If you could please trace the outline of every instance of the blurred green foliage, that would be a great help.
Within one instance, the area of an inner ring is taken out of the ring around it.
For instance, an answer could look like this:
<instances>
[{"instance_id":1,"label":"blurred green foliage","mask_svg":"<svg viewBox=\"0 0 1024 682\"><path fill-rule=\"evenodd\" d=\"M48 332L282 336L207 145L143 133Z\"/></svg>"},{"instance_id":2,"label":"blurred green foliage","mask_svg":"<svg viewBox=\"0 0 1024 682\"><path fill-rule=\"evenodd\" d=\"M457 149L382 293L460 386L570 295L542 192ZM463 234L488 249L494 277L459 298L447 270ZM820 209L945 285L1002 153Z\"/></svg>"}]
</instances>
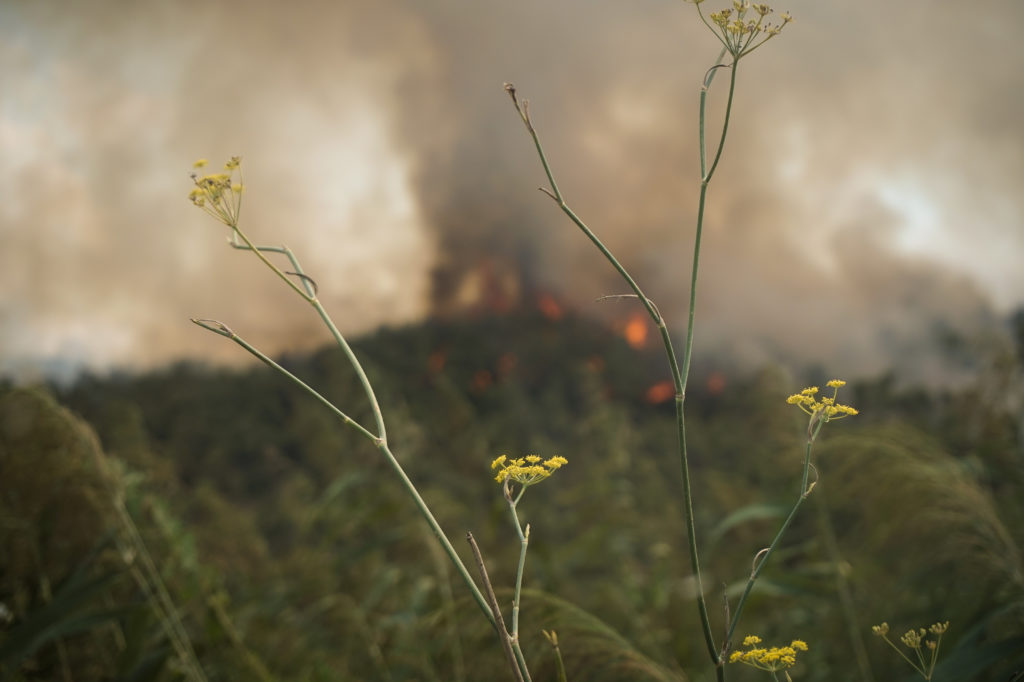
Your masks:
<instances>
[{"instance_id":1,"label":"blurred green foliage","mask_svg":"<svg viewBox=\"0 0 1024 682\"><path fill-rule=\"evenodd\" d=\"M180 680L184 671L139 580L114 507L122 499L162 574L209 680L487 680L508 678L499 644L377 451L284 379L265 368L229 370L182 364L146 374L87 377L57 392L9 388L0 395L0 605L0 675L17 680ZM660 354L637 351L597 322L572 316L554 322L530 311L380 331L355 343L383 407L393 449L453 540L473 531L497 587L511 588L519 550L489 464L497 454L565 455L570 464L525 498L519 513L532 527L520 629L536 681L556 679L554 659L540 629L557 629L570 680L709 680L687 567L672 401L652 406L643 399L651 385L664 379ZM996 357L974 385L947 392L902 389L891 377L851 386L845 397L862 415L825 429L814 455L821 480L754 592L739 630L774 640L805 639L811 647L793 673L802 680L858 679L857 650L863 651L875 681L908 679L903 663L870 635L870 625L886 620L897 629L951 620L935 680L1004 680L1024 666L1024 602L1021 414L1012 395L1021 359ZM777 370L705 381L698 366L688 400L698 533L712 608L734 594L798 493L805 419L784 398L804 386ZM371 422L360 387L340 351L326 350L280 361L354 417ZM736 666L730 679L762 679ZM467 565L473 562L467 546L455 542ZM723 630L724 607L711 618Z\"/></svg>"}]
</instances>

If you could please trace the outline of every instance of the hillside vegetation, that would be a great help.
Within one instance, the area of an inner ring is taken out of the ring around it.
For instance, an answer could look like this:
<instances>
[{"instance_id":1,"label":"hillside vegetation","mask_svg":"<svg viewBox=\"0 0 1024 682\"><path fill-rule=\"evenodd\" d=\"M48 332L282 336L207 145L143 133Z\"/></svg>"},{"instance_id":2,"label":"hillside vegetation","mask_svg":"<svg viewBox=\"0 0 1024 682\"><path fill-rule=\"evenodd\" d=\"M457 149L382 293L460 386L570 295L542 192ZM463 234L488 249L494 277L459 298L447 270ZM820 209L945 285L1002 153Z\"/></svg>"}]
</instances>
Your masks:
<instances>
[{"instance_id":1,"label":"hillside vegetation","mask_svg":"<svg viewBox=\"0 0 1024 682\"><path fill-rule=\"evenodd\" d=\"M229 370L183 364L146 374L85 377L66 390L6 388L0 398L0 678L16 680L173 680L189 674L192 657L209 680L488 680L509 678L498 643L412 504L368 443L269 369ZM570 680L707 680L683 526L672 404L649 401L663 363L592 321L521 313L380 331L356 344L388 415L391 446L454 541L471 530L483 550L494 585L512 587L518 551L489 462L499 454L564 455L569 465L524 500L521 512L532 527L521 628L536 680L556 680L555 661L540 630L557 630ZM899 388L890 378L854 385L846 397L862 414L827 430L814 454L820 480L748 602L740 632L776 640L803 639L811 646L792 673L797 680L861 680L865 665L878 681L909 679L907 667L871 633L870 626L887 620L895 631L950 620L936 680L1005 680L1024 667L1024 507L1016 358L1006 357L970 387L943 393ZM697 366L689 406L695 506L712 622L724 622L723 593L736 600L756 555L798 494L805 421L784 399L803 385L778 370L708 379ZM368 416L360 388L340 352L330 350L280 361L356 418ZM762 679L752 670L729 671L738 680ZM464 562L473 561L467 545L458 543Z\"/></svg>"}]
</instances>

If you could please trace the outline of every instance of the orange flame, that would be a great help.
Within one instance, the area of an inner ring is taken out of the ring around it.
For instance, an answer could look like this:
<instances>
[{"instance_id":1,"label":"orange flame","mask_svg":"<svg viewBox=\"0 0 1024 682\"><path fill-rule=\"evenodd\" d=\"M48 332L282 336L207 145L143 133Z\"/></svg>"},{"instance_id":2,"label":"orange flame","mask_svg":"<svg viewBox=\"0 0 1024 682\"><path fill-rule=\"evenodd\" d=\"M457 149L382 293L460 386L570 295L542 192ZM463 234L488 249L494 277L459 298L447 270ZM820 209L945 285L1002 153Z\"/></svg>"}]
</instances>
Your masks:
<instances>
[{"instance_id":1,"label":"orange flame","mask_svg":"<svg viewBox=\"0 0 1024 682\"><path fill-rule=\"evenodd\" d=\"M515 369L518 364L518 359L516 354L512 352L507 352L499 357L497 365L497 372L499 377L505 377Z\"/></svg>"},{"instance_id":2,"label":"orange flame","mask_svg":"<svg viewBox=\"0 0 1024 682\"><path fill-rule=\"evenodd\" d=\"M486 390L493 384L494 380L492 373L488 370L482 369L475 372L472 382L472 387L474 391L478 393Z\"/></svg>"},{"instance_id":3,"label":"orange flame","mask_svg":"<svg viewBox=\"0 0 1024 682\"><path fill-rule=\"evenodd\" d=\"M634 313L626 324L623 331L624 336L628 344L634 349L642 349L646 344L649 332L649 329L646 317L641 313Z\"/></svg>"},{"instance_id":4,"label":"orange flame","mask_svg":"<svg viewBox=\"0 0 1024 682\"><path fill-rule=\"evenodd\" d=\"M651 404L658 404L663 403L671 399L675 396L675 387L673 382L669 380L663 380L652 385L648 388L645 394L645 401Z\"/></svg>"},{"instance_id":5,"label":"orange flame","mask_svg":"<svg viewBox=\"0 0 1024 682\"><path fill-rule=\"evenodd\" d=\"M541 313L548 319L552 321L560 320L564 314L562 307L554 297L548 293L541 293L537 301L537 306Z\"/></svg>"},{"instance_id":6,"label":"orange flame","mask_svg":"<svg viewBox=\"0 0 1024 682\"><path fill-rule=\"evenodd\" d=\"M726 389L726 377L720 372L715 371L707 378L707 388L710 394L715 395L719 395Z\"/></svg>"}]
</instances>

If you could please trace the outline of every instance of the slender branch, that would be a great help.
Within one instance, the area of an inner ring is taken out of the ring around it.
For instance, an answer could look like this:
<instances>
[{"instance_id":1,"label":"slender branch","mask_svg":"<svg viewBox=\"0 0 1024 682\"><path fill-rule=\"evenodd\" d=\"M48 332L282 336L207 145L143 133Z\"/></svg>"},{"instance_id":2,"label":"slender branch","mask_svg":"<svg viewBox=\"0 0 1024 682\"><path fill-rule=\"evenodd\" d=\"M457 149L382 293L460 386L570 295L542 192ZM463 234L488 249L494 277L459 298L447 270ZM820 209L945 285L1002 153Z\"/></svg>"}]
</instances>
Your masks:
<instances>
[{"instance_id":1,"label":"slender branch","mask_svg":"<svg viewBox=\"0 0 1024 682\"><path fill-rule=\"evenodd\" d=\"M286 284L301 297L308 302L312 302L313 296L302 289L289 278L287 274L270 261L263 253L269 249L262 249L252 244L248 237L236 225L231 225L233 232L233 236L236 235L242 239L247 249L251 251ZM297 268L300 273L301 269Z\"/></svg>"},{"instance_id":2,"label":"slender branch","mask_svg":"<svg viewBox=\"0 0 1024 682\"><path fill-rule=\"evenodd\" d=\"M140 571L134 561L127 561L132 575L143 591L150 605L156 613L164 631L191 678L197 682L206 682L207 678L198 658L173 600L126 504L123 492L118 489L114 482L114 473L97 441L93 449L97 465L111 494L111 501L132 549L139 558L144 571ZM126 543L118 536L117 541L120 549Z\"/></svg>"},{"instance_id":3,"label":"slender branch","mask_svg":"<svg viewBox=\"0 0 1024 682\"><path fill-rule=\"evenodd\" d=\"M814 485L808 486L809 474L811 468L810 459L814 441L825 420L812 418L810 423L808 437L805 450L805 458L800 493L793 507L777 533L768 548L761 550L755 558L754 565L743 593L738 603L727 633L726 647L730 643L737 627L743 610L754 584L776 548L782 537L790 526L803 502L809 495Z\"/></svg>"},{"instance_id":4,"label":"slender branch","mask_svg":"<svg viewBox=\"0 0 1024 682\"><path fill-rule=\"evenodd\" d=\"M530 527L528 523L524 530L518 527L518 519L516 515L514 507L512 507L512 513L515 518L520 539L520 554L517 567L513 606L513 618L512 635L514 640L518 641L519 630L518 630L520 606L522 583L525 566L525 562L529 543Z\"/></svg>"},{"instance_id":5,"label":"slender branch","mask_svg":"<svg viewBox=\"0 0 1024 682\"><path fill-rule=\"evenodd\" d=\"M715 158L711 165L710 169L702 177L702 181L705 185L710 181L717 167L723 151L731 115L731 110L734 99L734 95L738 62L736 59L731 65L730 72L730 85L724 117L721 135ZM701 117L704 118L704 99L702 96L702 102ZM706 94L706 89L702 94Z\"/></svg>"},{"instance_id":6,"label":"slender branch","mask_svg":"<svg viewBox=\"0 0 1024 682\"><path fill-rule=\"evenodd\" d=\"M504 622L498 601L489 578L482 555L472 533L467 531L466 538L472 550L480 574L482 579L488 603L496 623L500 642L505 653L510 667L517 682L525 682L516 660L516 656L513 650L512 641Z\"/></svg>"},{"instance_id":7,"label":"slender branch","mask_svg":"<svg viewBox=\"0 0 1024 682\"><path fill-rule=\"evenodd\" d=\"M303 270L300 264L291 249L285 246L261 245L256 245L255 249L268 253L279 253L285 255L289 260L296 273L301 276L305 276ZM238 230L233 228L232 235L228 240L230 246L238 250L254 250L246 244L238 242ZM307 294L311 296L315 293L312 287L303 282Z\"/></svg>"},{"instance_id":8,"label":"slender branch","mask_svg":"<svg viewBox=\"0 0 1024 682\"><path fill-rule=\"evenodd\" d=\"M373 412L377 430L377 437L385 441L387 437L382 412L371 384L359 360L317 297L315 283L304 272L298 260L289 248L282 246L255 246L236 225L233 228L232 236L229 242L233 248L252 251L273 271L307 302L311 304L329 330L355 371ZM294 274L300 278L304 291L297 285L281 270L264 256L264 252L280 253L286 255L294 269ZM238 244L237 238L242 238L244 244Z\"/></svg>"},{"instance_id":9,"label":"slender branch","mask_svg":"<svg viewBox=\"0 0 1024 682\"><path fill-rule=\"evenodd\" d=\"M526 101L520 106L514 85L506 84L505 89L512 99L516 109L533 140L539 157L550 184L550 191L546 193L554 199L562 210L592 242L632 289L657 326L665 349L676 391L676 409L681 467L683 480L684 508L692 573L696 582L698 609L706 645L711 659L718 665L720 661L712 632L702 584L696 538L685 431L683 405L688 364L681 372L666 322L658 310L627 271L587 225L583 222L567 204L558 188L538 135L530 117ZM692 293L690 316L692 330L693 308L693 297ZM692 276L696 279L696 266ZM699 227L697 247L699 251Z\"/></svg>"},{"instance_id":10,"label":"slender branch","mask_svg":"<svg viewBox=\"0 0 1024 682\"><path fill-rule=\"evenodd\" d=\"M528 523L524 531L517 514L516 506L525 491L526 486L521 487L517 495L513 498L510 483L507 478L503 483L503 492L509 506L510 512L520 543L520 554L517 566L516 577L513 599L511 641L512 646L523 666L525 675L529 679L529 673L526 667L519 636L519 618L522 583L529 541L530 527Z\"/></svg>"},{"instance_id":11,"label":"slender branch","mask_svg":"<svg viewBox=\"0 0 1024 682\"><path fill-rule=\"evenodd\" d=\"M699 117L699 137L700 171L702 180L706 175L706 146L705 123L706 100L708 92L711 86L719 68L728 68L728 65L721 63L721 61L728 50L724 45L713 66L706 72L700 92Z\"/></svg>"},{"instance_id":12,"label":"slender branch","mask_svg":"<svg viewBox=\"0 0 1024 682\"><path fill-rule=\"evenodd\" d=\"M558 675L558 682L568 682L567 675L557 636L557 632L553 630L549 631L543 630L542 632L551 645L555 653Z\"/></svg>"},{"instance_id":13,"label":"slender branch","mask_svg":"<svg viewBox=\"0 0 1024 682\"><path fill-rule=\"evenodd\" d=\"M928 672L927 679L930 680L933 674L938 659L942 638L941 634L939 634L937 639L935 648L931 653L931 660Z\"/></svg>"},{"instance_id":14,"label":"slender branch","mask_svg":"<svg viewBox=\"0 0 1024 682\"><path fill-rule=\"evenodd\" d=\"M306 391L342 419L344 423L353 427L361 434L376 445L379 443L380 439L354 419L336 407L327 399L307 384L242 338L225 325L214 320L192 319L192 322L206 329L226 337L233 341L262 362L290 379Z\"/></svg>"},{"instance_id":15,"label":"slender branch","mask_svg":"<svg viewBox=\"0 0 1024 682\"><path fill-rule=\"evenodd\" d=\"M471 592L478 605L493 626L498 627L482 594L438 522L401 465L390 450L385 440L375 435L339 409L314 389L250 344L224 324L211 320L197 320L192 321L202 327L232 340L260 360L290 379L369 440L383 453L433 532L440 542Z\"/></svg>"},{"instance_id":16,"label":"slender branch","mask_svg":"<svg viewBox=\"0 0 1024 682\"><path fill-rule=\"evenodd\" d=\"M920 674L928 680L926 672L906 656L887 636L883 636L883 639L910 665Z\"/></svg>"}]
</instances>

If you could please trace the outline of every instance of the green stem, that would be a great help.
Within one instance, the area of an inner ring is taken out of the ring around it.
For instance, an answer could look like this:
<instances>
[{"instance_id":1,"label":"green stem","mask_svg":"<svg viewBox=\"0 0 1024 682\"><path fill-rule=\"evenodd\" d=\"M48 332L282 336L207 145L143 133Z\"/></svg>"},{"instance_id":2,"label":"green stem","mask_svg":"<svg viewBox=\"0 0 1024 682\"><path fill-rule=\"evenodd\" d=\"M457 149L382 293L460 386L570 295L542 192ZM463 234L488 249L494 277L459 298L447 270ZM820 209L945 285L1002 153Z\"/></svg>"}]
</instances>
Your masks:
<instances>
[{"instance_id":1,"label":"green stem","mask_svg":"<svg viewBox=\"0 0 1024 682\"><path fill-rule=\"evenodd\" d=\"M236 235L243 240L247 249L251 251L284 282L301 297L308 302L312 302L312 296L308 294L301 289L281 270L266 257L263 252L271 249L262 248L255 246L243 232L238 228L237 225L229 225L233 231L233 236ZM241 248L236 243L235 248Z\"/></svg>"},{"instance_id":2,"label":"green stem","mask_svg":"<svg viewBox=\"0 0 1024 682\"><path fill-rule=\"evenodd\" d=\"M564 663L559 644L554 642L552 645L555 652L558 675L558 682L568 682L566 669Z\"/></svg>"},{"instance_id":3,"label":"green stem","mask_svg":"<svg viewBox=\"0 0 1024 682\"><path fill-rule=\"evenodd\" d=\"M531 678L521 646L519 635L519 619L522 583L529 540L530 528L528 523L525 528L525 532L519 520L516 508L525 491L526 486L522 486L513 500L507 479L504 485L504 492L520 544L520 554L517 569L513 600L512 619L512 629L510 635L511 644L521 671L526 681L530 682Z\"/></svg>"},{"instance_id":4,"label":"green stem","mask_svg":"<svg viewBox=\"0 0 1024 682\"><path fill-rule=\"evenodd\" d=\"M370 404L376 424L379 439L386 444L387 438L386 430L381 409L378 402L371 384L355 354L330 317L318 299L313 299L311 302L319 315L334 337L339 346L343 351L357 375Z\"/></svg>"},{"instance_id":5,"label":"green stem","mask_svg":"<svg viewBox=\"0 0 1024 682\"><path fill-rule=\"evenodd\" d=\"M803 502L811 492L808 486L811 453L814 441L824 422L822 419L812 418L805 451L805 459L801 484L800 493L790 513L782 525L767 549L762 551L757 559L737 606L728 629L725 642L727 647L731 641L740 619L746 602L757 579L783 536L790 526Z\"/></svg>"},{"instance_id":6,"label":"green stem","mask_svg":"<svg viewBox=\"0 0 1024 682\"><path fill-rule=\"evenodd\" d=\"M697 547L685 434L685 423L682 407L685 394L686 370L681 371L676 356L666 322L654 304L646 295L628 272L587 225L583 222L567 204L557 185L536 130L533 125L525 102L521 107L513 86L507 84L506 89L511 97L519 114L532 138L549 183L550 190L543 190L557 203L559 207L598 249L631 288L657 326L665 349L676 391L676 407L679 441L679 449L682 471L685 514L692 572L696 581L698 610L709 655L721 672L720 657L713 636L702 584ZM692 328L693 309L691 301L690 319ZM697 247L699 254L699 236Z\"/></svg>"},{"instance_id":7,"label":"green stem","mask_svg":"<svg viewBox=\"0 0 1024 682\"><path fill-rule=\"evenodd\" d=\"M929 679L934 670L935 666L937 662L941 645L942 638L942 634L939 634L936 641L936 646L933 652L932 660L932 664L931 668L929 672Z\"/></svg>"},{"instance_id":8,"label":"green stem","mask_svg":"<svg viewBox=\"0 0 1024 682\"><path fill-rule=\"evenodd\" d=\"M517 514L515 501L509 500L509 507L516 531L520 541L520 554L517 568L513 602L511 634L514 642L518 642L518 626L522 583L529 540L530 528L528 524L525 528L525 533L521 525Z\"/></svg>"},{"instance_id":9,"label":"green stem","mask_svg":"<svg viewBox=\"0 0 1024 682\"><path fill-rule=\"evenodd\" d=\"M930 675L926 671L927 666L926 665L919 645L914 651L919 661L920 665L921 673L925 678L926 680L930 680Z\"/></svg>"},{"instance_id":10,"label":"green stem","mask_svg":"<svg viewBox=\"0 0 1024 682\"><path fill-rule=\"evenodd\" d=\"M97 444L95 450L97 464L111 493L113 505L132 548L137 554L142 571L132 562L131 573L143 591L158 617L182 664L187 670L191 678L197 682L206 682L207 678L169 592L153 559L127 507L122 493L118 491L114 483L114 477L103 451Z\"/></svg>"},{"instance_id":11,"label":"green stem","mask_svg":"<svg viewBox=\"0 0 1024 682\"><path fill-rule=\"evenodd\" d=\"M489 578L483 558L478 546L471 532L467 532L467 541L470 545L482 579L489 607L497 624L496 630L501 644L514 677L517 682L525 682L524 670L527 678L530 674L526 670L525 661L521 657L521 651L517 654L514 645L514 641L507 631L493 587Z\"/></svg>"},{"instance_id":12,"label":"green stem","mask_svg":"<svg viewBox=\"0 0 1024 682\"><path fill-rule=\"evenodd\" d=\"M916 664L903 653L887 636L883 636L884 641L890 645L900 656L920 674L927 679L925 671Z\"/></svg>"},{"instance_id":13,"label":"green stem","mask_svg":"<svg viewBox=\"0 0 1024 682\"><path fill-rule=\"evenodd\" d=\"M703 589L696 536L686 436L684 403L692 355L696 303L697 281L707 188L721 158L727 133L734 98L737 68L735 60L730 69L730 85L720 141L710 169L706 169L706 140L705 136L706 96L717 66L710 71L701 90L699 123L700 131L701 187L692 265L688 321L682 368L680 369L666 323L658 310L627 271L589 228L567 204L558 187L535 128L530 118L527 103L520 104L513 86L507 84L506 88L532 138L549 183L550 190L543 190L555 200L559 207L593 243L628 284L659 328L676 389L676 409L678 442L684 499L684 510L692 572L696 581L698 610L708 654L715 665L717 678L724 681L723 658L715 644Z\"/></svg>"},{"instance_id":14,"label":"green stem","mask_svg":"<svg viewBox=\"0 0 1024 682\"><path fill-rule=\"evenodd\" d=\"M373 443L383 454L435 535L441 543L450 560L459 572L474 598L492 626L498 627L485 599L441 527L383 438L378 437L336 407L332 403L303 381L271 359L221 323L213 323L208 320L192 320L198 325L232 340L258 359L287 377L342 419L344 423L351 426Z\"/></svg>"},{"instance_id":15,"label":"green stem","mask_svg":"<svg viewBox=\"0 0 1024 682\"><path fill-rule=\"evenodd\" d=\"M282 246L255 246L237 226L232 226L233 230L231 244L233 248L252 251L280 278L284 281L307 302L311 304L329 330L355 371L373 412L379 439L386 441L386 430L381 409L371 384L357 357L316 296L315 288L304 272L298 260L289 248ZM264 251L285 254L302 282L303 289L299 288L286 274L264 256ZM244 245L238 243L236 237L240 237L244 241Z\"/></svg>"},{"instance_id":16,"label":"green stem","mask_svg":"<svg viewBox=\"0 0 1024 682\"><path fill-rule=\"evenodd\" d=\"M518 639L514 639L512 642L512 646L520 672L521 672L524 678L525 682L532 682L532 681L522 649Z\"/></svg>"},{"instance_id":17,"label":"green stem","mask_svg":"<svg viewBox=\"0 0 1024 682\"><path fill-rule=\"evenodd\" d=\"M702 182L706 184L710 181L716 169L721 157L724 147L731 115L731 109L733 104L738 62L738 60L732 63L730 70L730 83L728 96L721 135L715 158L711 165L710 169L702 176ZM701 105L701 119L703 119L705 114L706 95L707 89L702 90Z\"/></svg>"}]
</instances>

